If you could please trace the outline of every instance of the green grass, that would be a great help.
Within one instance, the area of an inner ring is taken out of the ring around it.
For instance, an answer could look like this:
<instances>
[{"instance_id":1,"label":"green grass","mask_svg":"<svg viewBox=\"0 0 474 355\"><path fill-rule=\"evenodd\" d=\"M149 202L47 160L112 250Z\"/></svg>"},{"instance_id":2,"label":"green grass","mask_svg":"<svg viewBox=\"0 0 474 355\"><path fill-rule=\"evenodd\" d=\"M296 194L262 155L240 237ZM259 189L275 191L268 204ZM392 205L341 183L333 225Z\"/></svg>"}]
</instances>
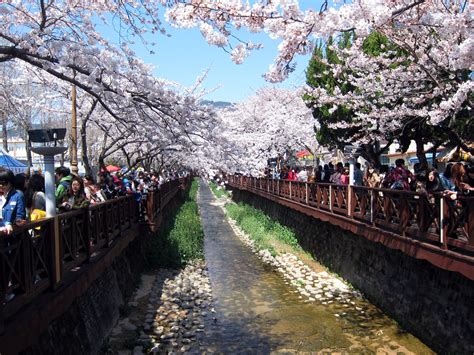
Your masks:
<instances>
[{"instance_id":1,"label":"green grass","mask_svg":"<svg viewBox=\"0 0 474 355\"><path fill-rule=\"evenodd\" d=\"M211 181L210 180L209 185L214 195L218 198L224 197L228 197L231 195L225 189L221 187L222 188L218 189L218 185L213 181Z\"/></svg>"},{"instance_id":2,"label":"green grass","mask_svg":"<svg viewBox=\"0 0 474 355\"><path fill-rule=\"evenodd\" d=\"M149 268L170 267L180 267L195 259L203 259L203 247L204 235L200 220L196 198L198 187L198 179L194 179L185 201L174 213L164 220L157 234L153 236L148 246L147 253L147 260Z\"/></svg>"},{"instance_id":3,"label":"green grass","mask_svg":"<svg viewBox=\"0 0 474 355\"><path fill-rule=\"evenodd\" d=\"M236 204L232 203L228 203L225 207L228 215L237 222L240 228L254 240L258 249L268 249L274 256L277 252L274 246L274 242L275 240L288 246L294 251L302 252L302 251L294 232L290 229L273 220L261 211L243 203Z\"/></svg>"}]
</instances>

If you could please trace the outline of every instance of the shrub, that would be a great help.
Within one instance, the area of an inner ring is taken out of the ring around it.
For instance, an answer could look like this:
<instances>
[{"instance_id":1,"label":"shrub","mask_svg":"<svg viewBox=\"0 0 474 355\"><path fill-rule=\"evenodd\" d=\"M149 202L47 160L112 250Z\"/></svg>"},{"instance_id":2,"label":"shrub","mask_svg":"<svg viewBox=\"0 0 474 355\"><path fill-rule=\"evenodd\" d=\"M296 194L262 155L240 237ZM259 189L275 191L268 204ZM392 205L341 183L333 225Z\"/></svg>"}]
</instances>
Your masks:
<instances>
[{"instance_id":1,"label":"shrub","mask_svg":"<svg viewBox=\"0 0 474 355\"><path fill-rule=\"evenodd\" d=\"M180 267L195 259L203 259L203 251L204 235L201 224L196 199L198 188L198 180L194 179L185 201L174 213L164 220L157 234L153 236L148 246L147 255L147 260L149 268L168 267Z\"/></svg>"}]
</instances>

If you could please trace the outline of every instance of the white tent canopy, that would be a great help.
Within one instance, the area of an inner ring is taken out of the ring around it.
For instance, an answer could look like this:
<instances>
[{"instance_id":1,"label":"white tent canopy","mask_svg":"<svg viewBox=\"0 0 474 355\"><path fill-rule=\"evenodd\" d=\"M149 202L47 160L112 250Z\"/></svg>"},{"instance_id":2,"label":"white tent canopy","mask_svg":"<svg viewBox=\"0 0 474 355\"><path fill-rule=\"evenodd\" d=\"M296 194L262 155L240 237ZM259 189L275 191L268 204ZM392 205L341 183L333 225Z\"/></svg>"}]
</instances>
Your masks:
<instances>
[{"instance_id":1,"label":"white tent canopy","mask_svg":"<svg viewBox=\"0 0 474 355\"><path fill-rule=\"evenodd\" d=\"M3 167L8 169L12 171L14 174L23 173L26 171L27 167L25 164L17 160L10 155L2 148L0 148L0 167Z\"/></svg>"}]
</instances>

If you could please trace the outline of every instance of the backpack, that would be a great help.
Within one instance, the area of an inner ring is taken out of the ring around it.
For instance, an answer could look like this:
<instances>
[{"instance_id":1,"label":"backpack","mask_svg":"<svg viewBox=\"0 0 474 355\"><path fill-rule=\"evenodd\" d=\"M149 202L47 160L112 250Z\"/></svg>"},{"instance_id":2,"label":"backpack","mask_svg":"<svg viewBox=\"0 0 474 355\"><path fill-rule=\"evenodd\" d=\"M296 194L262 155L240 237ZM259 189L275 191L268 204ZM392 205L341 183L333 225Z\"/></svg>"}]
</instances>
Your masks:
<instances>
[{"instance_id":1,"label":"backpack","mask_svg":"<svg viewBox=\"0 0 474 355\"><path fill-rule=\"evenodd\" d=\"M404 184L402 180L399 180L395 181L395 182L391 184L390 189L397 190L404 190Z\"/></svg>"},{"instance_id":2,"label":"backpack","mask_svg":"<svg viewBox=\"0 0 474 355\"><path fill-rule=\"evenodd\" d=\"M60 182L59 181L59 185L63 186L67 192L67 189L68 191L70 185L70 181L66 181L64 180Z\"/></svg>"}]
</instances>

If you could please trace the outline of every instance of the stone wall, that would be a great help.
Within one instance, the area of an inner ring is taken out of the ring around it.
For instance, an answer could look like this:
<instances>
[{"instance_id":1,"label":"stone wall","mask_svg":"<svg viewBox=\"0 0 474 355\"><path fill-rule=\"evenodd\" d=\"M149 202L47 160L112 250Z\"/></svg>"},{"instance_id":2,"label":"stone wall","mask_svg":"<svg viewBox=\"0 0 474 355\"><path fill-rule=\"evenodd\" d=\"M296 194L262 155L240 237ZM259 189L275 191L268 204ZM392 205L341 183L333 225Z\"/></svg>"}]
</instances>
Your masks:
<instances>
[{"instance_id":1,"label":"stone wall","mask_svg":"<svg viewBox=\"0 0 474 355\"><path fill-rule=\"evenodd\" d=\"M146 228L141 228L140 235L132 241L113 261L109 267L105 268L97 278L90 284L82 295L74 300L67 311L50 323L47 329L43 331L34 345L21 352L23 354L95 354L100 353L103 342L108 336L119 318L120 309L133 293L138 284L140 277L146 266L146 248L149 238L160 237L156 234L149 234ZM181 192L166 206L160 219L166 218L176 210L183 201L183 192ZM85 283L80 278L66 287L80 287L74 283ZM61 290L55 292L60 294Z\"/></svg>"},{"instance_id":2,"label":"stone wall","mask_svg":"<svg viewBox=\"0 0 474 355\"><path fill-rule=\"evenodd\" d=\"M422 340L434 350L440 353L461 354L474 354L474 282L457 273L442 270L425 261L412 258L397 250L393 250L330 224L316 219L245 191L234 190L233 198L237 202L242 201L262 210L270 216L295 231L302 247L309 252L321 263L356 287L374 304L378 306L407 330Z\"/></svg>"}]
</instances>

